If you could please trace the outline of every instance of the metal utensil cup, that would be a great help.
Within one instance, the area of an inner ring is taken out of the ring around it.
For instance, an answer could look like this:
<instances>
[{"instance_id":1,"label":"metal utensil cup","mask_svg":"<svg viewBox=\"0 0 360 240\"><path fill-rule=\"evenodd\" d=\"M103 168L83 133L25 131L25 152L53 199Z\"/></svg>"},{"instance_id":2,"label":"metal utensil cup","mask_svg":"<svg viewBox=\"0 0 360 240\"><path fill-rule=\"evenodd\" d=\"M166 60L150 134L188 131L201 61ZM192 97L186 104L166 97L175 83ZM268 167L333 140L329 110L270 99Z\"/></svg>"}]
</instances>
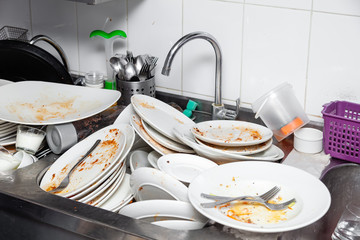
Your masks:
<instances>
[{"instance_id":1,"label":"metal utensil cup","mask_svg":"<svg viewBox=\"0 0 360 240\"><path fill-rule=\"evenodd\" d=\"M120 80L117 76L116 81L117 79L117 90L121 92L121 96L118 102L118 103L122 105L126 105L130 104L130 100L133 95L137 94L141 94L153 97L155 97L155 91L156 93L155 84L155 77L152 77L143 81L128 81Z\"/></svg>"}]
</instances>

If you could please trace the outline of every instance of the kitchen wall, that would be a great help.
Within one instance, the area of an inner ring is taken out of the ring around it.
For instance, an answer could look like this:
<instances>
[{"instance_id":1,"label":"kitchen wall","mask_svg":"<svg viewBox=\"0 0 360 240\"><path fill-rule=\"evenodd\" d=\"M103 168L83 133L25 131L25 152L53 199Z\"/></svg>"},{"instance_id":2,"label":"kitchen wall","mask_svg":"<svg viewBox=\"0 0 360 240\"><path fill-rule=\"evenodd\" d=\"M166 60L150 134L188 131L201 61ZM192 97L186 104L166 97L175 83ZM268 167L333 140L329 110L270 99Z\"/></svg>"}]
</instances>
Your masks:
<instances>
[{"instance_id":1,"label":"kitchen wall","mask_svg":"<svg viewBox=\"0 0 360 240\"><path fill-rule=\"evenodd\" d=\"M223 101L234 106L236 98L240 97L242 106L251 108L251 104L260 96L283 82L289 82L293 87L297 97L312 120L322 121L321 115L322 105L333 100L345 100L360 103L360 0L117 0L93 6L62 0L0 0L0 26L9 25L30 29L30 36L45 34L56 40L64 49L69 59L72 73L82 73L92 70L106 72L104 45L103 39L89 39L90 31L97 29L111 30L122 29L129 35L126 40L119 40L114 43L115 52L124 53L130 49L135 55L147 53L159 57L156 75L157 90L209 100L213 100L214 92L215 56L211 45L203 40L195 40L186 44L174 59L171 72L169 77L161 75L160 71L167 53L171 47L181 36L194 31L206 31L218 39L223 55ZM53 52L44 42L39 45Z\"/></svg>"}]
</instances>

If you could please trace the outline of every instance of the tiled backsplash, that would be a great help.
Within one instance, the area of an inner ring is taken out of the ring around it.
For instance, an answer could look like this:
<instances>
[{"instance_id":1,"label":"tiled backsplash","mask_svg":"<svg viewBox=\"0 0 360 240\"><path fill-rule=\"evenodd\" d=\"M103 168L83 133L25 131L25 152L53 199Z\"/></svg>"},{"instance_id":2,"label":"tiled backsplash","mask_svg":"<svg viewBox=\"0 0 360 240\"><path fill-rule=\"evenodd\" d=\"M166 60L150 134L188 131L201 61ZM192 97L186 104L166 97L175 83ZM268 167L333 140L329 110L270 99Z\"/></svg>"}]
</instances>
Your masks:
<instances>
[{"instance_id":1,"label":"tiled backsplash","mask_svg":"<svg viewBox=\"0 0 360 240\"><path fill-rule=\"evenodd\" d=\"M360 0L354 0L124 0L117 0L93 6L62 0L0 0L0 25L9 25L30 29L30 35L44 34L50 36L62 46L69 59L71 71L83 73L92 70L106 72L104 45L104 39L89 39L89 35L92 30L103 29L110 31L117 29L124 30L128 35L128 39L114 42L116 53L124 53L130 49L135 55L147 53L159 57L156 75L157 90L193 97L212 100L214 95L215 55L211 45L203 40L195 40L187 43L174 59L169 78L160 74L161 68L168 51L175 42L185 34L195 31L205 31L214 36L219 42L223 55L223 101L234 106L236 100L240 95L242 106L250 108L252 102L266 92L285 81L293 85L297 97L312 120L322 121L321 115L322 105L333 100L346 100L360 103ZM43 43L38 45L57 55L50 47Z\"/></svg>"}]
</instances>

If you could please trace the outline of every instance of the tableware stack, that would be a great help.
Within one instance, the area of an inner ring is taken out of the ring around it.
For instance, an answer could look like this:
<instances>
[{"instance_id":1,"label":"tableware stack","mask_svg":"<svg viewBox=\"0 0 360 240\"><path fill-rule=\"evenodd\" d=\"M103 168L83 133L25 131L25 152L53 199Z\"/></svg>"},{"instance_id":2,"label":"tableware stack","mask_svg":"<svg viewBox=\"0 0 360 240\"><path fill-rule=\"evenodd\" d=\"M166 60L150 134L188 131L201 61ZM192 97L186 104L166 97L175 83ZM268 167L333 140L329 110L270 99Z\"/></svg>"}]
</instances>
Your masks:
<instances>
[{"instance_id":1,"label":"tableware stack","mask_svg":"<svg viewBox=\"0 0 360 240\"><path fill-rule=\"evenodd\" d=\"M10 122L0 120L0 144L1 146L5 146L10 145L15 143L16 139L16 135L18 124Z\"/></svg>"},{"instance_id":2,"label":"tableware stack","mask_svg":"<svg viewBox=\"0 0 360 240\"><path fill-rule=\"evenodd\" d=\"M68 173L71 168L96 140L101 139L100 143L89 156L75 169L70 177L69 185L64 189L53 194L71 199L97 207L103 208L112 211L118 211L132 200L133 196L129 183L130 175L126 173L125 159L133 145L135 137L135 133L132 127L127 124L114 124L99 130L75 145L59 157L50 167L43 177L40 183L40 187L45 191L55 190L62 180Z\"/></svg>"},{"instance_id":3,"label":"tableware stack","mask_svg":"<svg viewBox=\"0 0 360 240\"><path fill-rule=\"evenodd\" d=\"M131 124L139 136L150 146L161 155L176 153L194 153L193 149L186 145L175 136L173 132L173 128L177 128L186 125L194 125L195 123L181 112L177 110L173 107L161 101L149 96L143 95L135 95L131 97L131 103L136 113L132 115L130 120Z\"/></svg>"},{"instance_id":4,"label":"tableware stack","mask_svg":"<svg viewBox=\"0 0 360 240\"><path fill-rule=\"evenodd\" d=\"M279 160L284 157L283 151L279 148L272 144L273 142L272 138L273 134L271 130L263 126L249 122L224 120L215 120L213 121L207 121L195 124L191 127L174 129L176 137L192 148L201 156L211 159L219 164L241 160L252 160L275 161Z\"/></svg>"}]
</instances>

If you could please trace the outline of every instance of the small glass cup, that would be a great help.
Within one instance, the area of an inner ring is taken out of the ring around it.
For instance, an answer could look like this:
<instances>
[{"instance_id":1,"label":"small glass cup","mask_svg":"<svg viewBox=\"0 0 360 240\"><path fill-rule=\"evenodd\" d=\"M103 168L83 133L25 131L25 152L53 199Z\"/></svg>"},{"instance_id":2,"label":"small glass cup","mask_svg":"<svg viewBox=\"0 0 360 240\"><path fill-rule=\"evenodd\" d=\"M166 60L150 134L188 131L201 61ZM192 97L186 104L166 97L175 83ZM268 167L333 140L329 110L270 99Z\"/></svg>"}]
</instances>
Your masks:
<instances>
[{"instance_id":1,"label":"small glass cup","mask_svg":"<svg viewBox=\"0 0 360 240\"><path fill-rule=\"evenodd\" d=\"M16 150L18 151L22 150L32 155L34 155L38 150L46 134L46 132L40 129L32 127L21 125L19 125L17 130L16 143Z\"/></svg>"},{"instance_id":2,"label":"small glass cup","mask_svg":"<svg viewBox=\"0 0 360 240\"><path fill-rule=\"evenodd\" d=\"M347 204L345 209L337 225L333 234L332 235L332 240L353 239L360 239L360 203L350 202L351 203Z\"/></svg>"},{"instance_id":3,"label":"small glass cup","mask_svg":"<svg viewBox=\"0 0 360 240\"><path fill-rule=\"evenodd\" d=\"M104 75L102 73L94 71L92 71L85 74L85 83L84 81L85 86L89 87L98 88L104 88Z\"/></svg>"}]
</instances>

